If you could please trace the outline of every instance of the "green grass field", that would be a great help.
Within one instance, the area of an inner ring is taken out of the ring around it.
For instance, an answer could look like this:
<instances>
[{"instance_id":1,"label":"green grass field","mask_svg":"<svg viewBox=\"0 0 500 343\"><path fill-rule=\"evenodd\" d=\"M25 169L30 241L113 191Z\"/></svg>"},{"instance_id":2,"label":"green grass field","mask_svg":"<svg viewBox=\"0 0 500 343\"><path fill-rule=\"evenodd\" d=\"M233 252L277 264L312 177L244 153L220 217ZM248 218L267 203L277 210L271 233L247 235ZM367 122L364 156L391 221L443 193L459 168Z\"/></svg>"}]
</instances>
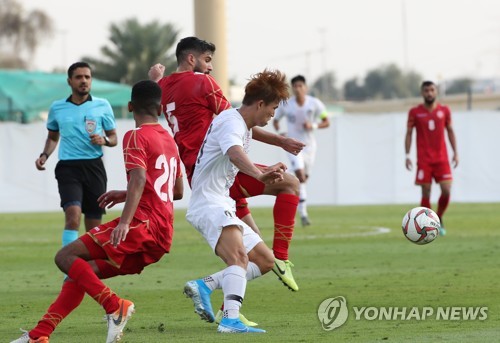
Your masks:
<instances>
[{"instance_id":1,"label":"green grass field","mask_svg":"<svg viewBox=\"0 0 500 343\"><path fill-rule=\"evenodd\" d=\"M500 338L500 270L498 253L500 249L500 204L451 204L446 216L447 235L426 246L416 246L405 239L400 228L401 220L409 205L379 206L311 207L309 212L314 225L308 228L296 227L290 259L295 263L294 275L301 289L295 294L285 288L272 273L249 283L242 312L268 331L264 335L238 335L238 342L477 342L498 342ZM184 219L184 211L177 211L174 244L171 252L158 263L147 268L141 275L119 277L105 282L118 294L135 302L137 311L127 325L123 342L227 342L236 340L234 335L217 334L215 325L201 321L193 312L191 301L183 296L182 289L186 281L206 275L223 268L222 262L215 257L203 239ZM58 293L63 277L54 264L53 258L60 245L62 213L0 214L1 275L0 290L0 340L6 342L19 337L19 328L31 329ZM486 320L381 320L356 319L352 307L392 307L489 307ZM51 338L51 342L104 342L107 326L103 320L104 311L87 296L81 306L62 322ZM350 315L344 325L331 331L324 331L317 315L318 306L324 299L337 296L346 297ZM272 209L254 209L253 213L267 241L271 245L272 229ZM222 302L221 291L215 291L211 298L216 309ZM389 233L375 234L379 227L391 229ZM107 215L108 220L117 215L116 211Z\"/></svg>"}]
</instances>

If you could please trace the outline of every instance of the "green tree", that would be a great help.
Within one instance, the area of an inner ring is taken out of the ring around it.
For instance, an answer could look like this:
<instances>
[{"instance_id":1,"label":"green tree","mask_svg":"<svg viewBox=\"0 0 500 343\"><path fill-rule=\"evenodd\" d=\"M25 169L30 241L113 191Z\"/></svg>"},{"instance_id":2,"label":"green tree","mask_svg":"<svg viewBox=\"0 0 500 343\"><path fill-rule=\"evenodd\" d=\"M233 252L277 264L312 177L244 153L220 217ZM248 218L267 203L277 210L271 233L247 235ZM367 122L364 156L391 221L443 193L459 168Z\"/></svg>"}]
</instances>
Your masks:
<instances>
[{"instance_id":1,"label":"green tree","mask_svg":"<svg viewBox=\"0 0 500 343\"><path fill-rule=\"evenodd\" d=\"M410 71L405 75L404 79L405 85L408 90L410 96L413 97L419 97L421 92L420 88L423 78L421 77L423 76L418 73L414 71Z\"/></svg>"},{"instance_id":2,"label":"green tree","mask_svg":"<svg viewBox=\"0 0 500 343\"><path fill-rule=\"evenodd\" d=\"M343 89L344 95L345 100L352 101L361 101L366 99L366 95L364 87L360 85L358 80L357 78L353 78L348 80L344 83Z\"/></svg>"},{"instance_id":3,"label":"green tree","mask_svg":"<svg viewBox=\"0 0 500 343\"><path fill-rule=\"evenodd\" d=\"M365 82L366 92L369 97L373 99L390 99L407 97L410 95L405 83L402 71L394 64L390 64L368 72L365 78Z\"/></svg>"},{"instance_id":4,"label":"green tree","mask_svg":"<svg viewBox=\"0 0 500 343\"><path fill-rule=\"evenodd\" d=\"M27 61L32 60L37 48L42 40L50 37L54 31L51 19L45 12L38 10L26 11L18 1L14 0L0 0L0 67L7 68L26 68L28 65Z\"/></svg>"},{"instance_id":5,"label":"green tree","mask_svg":"<svg viewBox=\"0 0 500 343\"><path fill-rule=\"evenodd\" d=\"M418 73L411 71L405 73L394 64L388 64L368 71L364 78L363 85L359 85L358 80L354 79L348 80L344 85L344 96L346 100L388 99L403 98L417 96L419 95L419 83L422 78Z\"/></svg>"},{"instance_id":6,"label":"green tree","mask_svg":"<svg viewBox=\"0 0 500 343\"><path fill-rule=\"evenodd\" d=\"M320 98L324 101L333 100L339 100L339 91L336 87L336 75L332 72L327 72L319 77L312 85L310 88L313 95Z\"/></svg>"},{"instance_id":7,"label":"green tree","mask_svg":"<svg viewBox=\"0 0 500 343\"><path fill-rule=\"evenodd\" d=\"M132 84L140 80L147 78L147 74L152 64L159 63L165 65L167 73L174 70L176 66L176 58L169 51L177 40L178 32L171 24L161 24L156 21L142 25L135 19L129 19L117 24L111 24L110 31L109 44L101 48L101 53L104 58L100 59L89 57L84 57L83 60L91 64L93 68L93 75L97 78L117 82Z\"/></svg>"},{"instance_id":8,"label":"green tree","mask_svg":"<svg viewBox=\"0 0 500 343\"><path fill-rule=\"evenodd\" d=\"M445 87L446 94L461 94L469 92L470 89L472 85L472 80L469 78L458 78L446 83L446 89Z\"/></svg>"}]
</instances>

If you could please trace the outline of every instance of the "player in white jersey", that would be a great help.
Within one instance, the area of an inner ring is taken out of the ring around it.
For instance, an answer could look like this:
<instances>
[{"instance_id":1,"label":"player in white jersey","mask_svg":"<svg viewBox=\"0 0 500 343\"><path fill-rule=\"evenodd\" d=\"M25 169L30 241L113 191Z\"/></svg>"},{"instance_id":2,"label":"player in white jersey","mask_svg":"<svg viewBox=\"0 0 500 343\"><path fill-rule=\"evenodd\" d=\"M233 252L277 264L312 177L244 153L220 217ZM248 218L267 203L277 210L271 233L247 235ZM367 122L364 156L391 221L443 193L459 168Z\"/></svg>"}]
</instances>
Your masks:
<instances>
[{"instance_id":1,"label":"player in white jersey","mask_svg":"<svg viewBox=\"0 0 500 343\"><path fill-rule=\"evenodd\" d=\"M209 296L214 289L222 288L224 295L224 315L218 326L218 332L264 332L266 331L244 325L239 319L239 312L245 293L247 280L251 280L271 270L274 264L274 255L258 234L236 216L235 201L229 196L229 189L233 184L236 174L240 171L258 180L267 186L282 181L286 166L282 163L260 169L246 156L252 135L252 128L265 126L273 116L280 102L288 98L288 88L285 75L278 71L264 71L253 76L245 88L245 95L240 109L229 109L222 112L213 120L207 132L196 162L192 182L192 192L186 216L187 220L202 234L216 254L226 263L227 268L201 279L186 282L184 291L193 300L196 313L209 322L214 322L214 317Z\"/></svg>"},{"instance_id":2,"label":"player in white jersey","mask_svg":"<svg viewBox=\"0 0 500 343\"><path fill-rule=\"evenodd\" d=\"M276 112L273 124L276 130L280 130L279 120L285 116L287 120L287 135L304 143L306 147L297 155L288 154L292 169L295 173L300 182L300 196L298 210L301 217L302 225L306 226L311 224L308 215L306 201L307 195L306 182L309 177L316 153L316 141L314 135L315 130L329 127L330 123L325 106L320 100L307 94L307 87L305 78L301 75L296 75L291 81L294 96L288 101L280 105Z\"/></svg>"}]
</instances>

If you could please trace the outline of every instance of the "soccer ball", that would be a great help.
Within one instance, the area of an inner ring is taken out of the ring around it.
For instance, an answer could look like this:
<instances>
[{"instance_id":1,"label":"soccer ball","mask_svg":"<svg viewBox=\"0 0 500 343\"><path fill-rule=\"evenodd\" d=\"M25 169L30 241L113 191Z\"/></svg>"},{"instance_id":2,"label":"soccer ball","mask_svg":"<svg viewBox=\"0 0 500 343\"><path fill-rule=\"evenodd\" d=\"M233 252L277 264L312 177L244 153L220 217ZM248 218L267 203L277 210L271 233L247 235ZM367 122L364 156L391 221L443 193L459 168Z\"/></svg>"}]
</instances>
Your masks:
<instances>
[{"instance_id":1,"label":"soccer ball","mask_svg":"<svg viewBox=\"0 0 500 343\"><path fill-rule=\"evenodd\" d=\"M405 215L402 222L402 229L403 233L408 240L419 245L427 244L435 240L439 234L440 222L439 218L435 212L428 208L424 207L417 207L408 211Z\"/></svg>"}]
</instances>

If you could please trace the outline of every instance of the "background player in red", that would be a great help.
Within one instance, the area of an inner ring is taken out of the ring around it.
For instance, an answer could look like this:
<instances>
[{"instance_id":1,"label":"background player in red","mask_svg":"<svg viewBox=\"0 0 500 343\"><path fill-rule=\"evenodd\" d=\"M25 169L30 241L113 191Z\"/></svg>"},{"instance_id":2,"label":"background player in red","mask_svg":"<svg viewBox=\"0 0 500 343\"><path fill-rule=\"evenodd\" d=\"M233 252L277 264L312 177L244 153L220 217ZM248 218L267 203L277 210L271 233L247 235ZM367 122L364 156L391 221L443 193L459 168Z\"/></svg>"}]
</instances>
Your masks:
<instances>
[{"instance_id":1,"label":"background player in red","mask_svg":"<svg viewBox=\"0 0 500 343\"><path fill-rule=\"evenodd\" d=\"M459 161L458 157L456 139L452 124L451 113L449 108L436 102L437 92L437 86L431 81L424 81L421 86L421 92L424 102L418 106L411 108L408 115L407 130L405 139L406 167L409 171L414 167L409 156L412 140L412 133L414 128L416 129L417 161L417 171L415 183L421 186L422 191L421 206L431 208L430 202L432 179L439 183L441 188L441 193L438 203L437 213L441 221L440 235L446 234L443 223L442 218L450 200L450 194L452 182L452 176L445 138L445 130L447 131L448 137L453 153L452 161L455 169L458 165Z\"/></svg>"},{"instance_id":2,"label":"background player in red","mask_svg":"<svg viewBox=\"0 0 500 343\"><path fill-rule=\"evenodd\" d=\"M186 37L179 42L176 48L176 54L178 66L177 71L168 76L162 78L164 71L164 67L158 64L150 68L149 77L158 82L162 89L162 103L168 121L179 149L180 156L184 164L189 182L192 176L195 162L207 130L215 115L231 107L214 78L209 75L212 68L212 59L215 48L214 44L207 42L196 37ZM230 195L237 203L237 216L253 229L260 234L259 230L250 213L245 198L263 194L277 196L273 210L274 220L274 231L273 250L276 260L273 270L288 288L294 291L299 289L293 277L291 270L292 264L288 259L288 252L295 224L295 215L299 199L299 183L296 177L289 174L285 174L283 182L272 185L265 185L261 182L243 173L238 173L234 183L230 190ZM253 132L253 138L262 142L278 146L291 153L296 154L300 152L305 145L295 139L281 136L256 127ZM259 166L263 171L268 167Z\"/></svg>"},{"instance_id":3,"label":"background player in red","mask_svg":"<svg viewBox=\"0 0 500 343\"><path fill-rule=\"evenodd\" d=\"M125 201L121 217L92 229L86 234L63 248L56 254L55 261L60 270L68 275L57 298L49 308L36 327L12 343L32 342L45 343L58 324L81 303L86 292L101 305L107 314L108 328L107 342L116 342L120 337L127 321L134 311L134 305L131 301L120 298L100 280L114 276L141 273L144 267L159 260L164 254L169 252L173 234L173 200L182 198L183 190L180 162L176 146L170 135L158 122L158 117L161 113L161 89L154 81L142 81L133 86L129 110L134 112L136 129L126 132L123 141L123 150L128 182L127 191L110 191L99 197L100 207L111 207L117 203Z\"/></svg>"}]
</instances>

